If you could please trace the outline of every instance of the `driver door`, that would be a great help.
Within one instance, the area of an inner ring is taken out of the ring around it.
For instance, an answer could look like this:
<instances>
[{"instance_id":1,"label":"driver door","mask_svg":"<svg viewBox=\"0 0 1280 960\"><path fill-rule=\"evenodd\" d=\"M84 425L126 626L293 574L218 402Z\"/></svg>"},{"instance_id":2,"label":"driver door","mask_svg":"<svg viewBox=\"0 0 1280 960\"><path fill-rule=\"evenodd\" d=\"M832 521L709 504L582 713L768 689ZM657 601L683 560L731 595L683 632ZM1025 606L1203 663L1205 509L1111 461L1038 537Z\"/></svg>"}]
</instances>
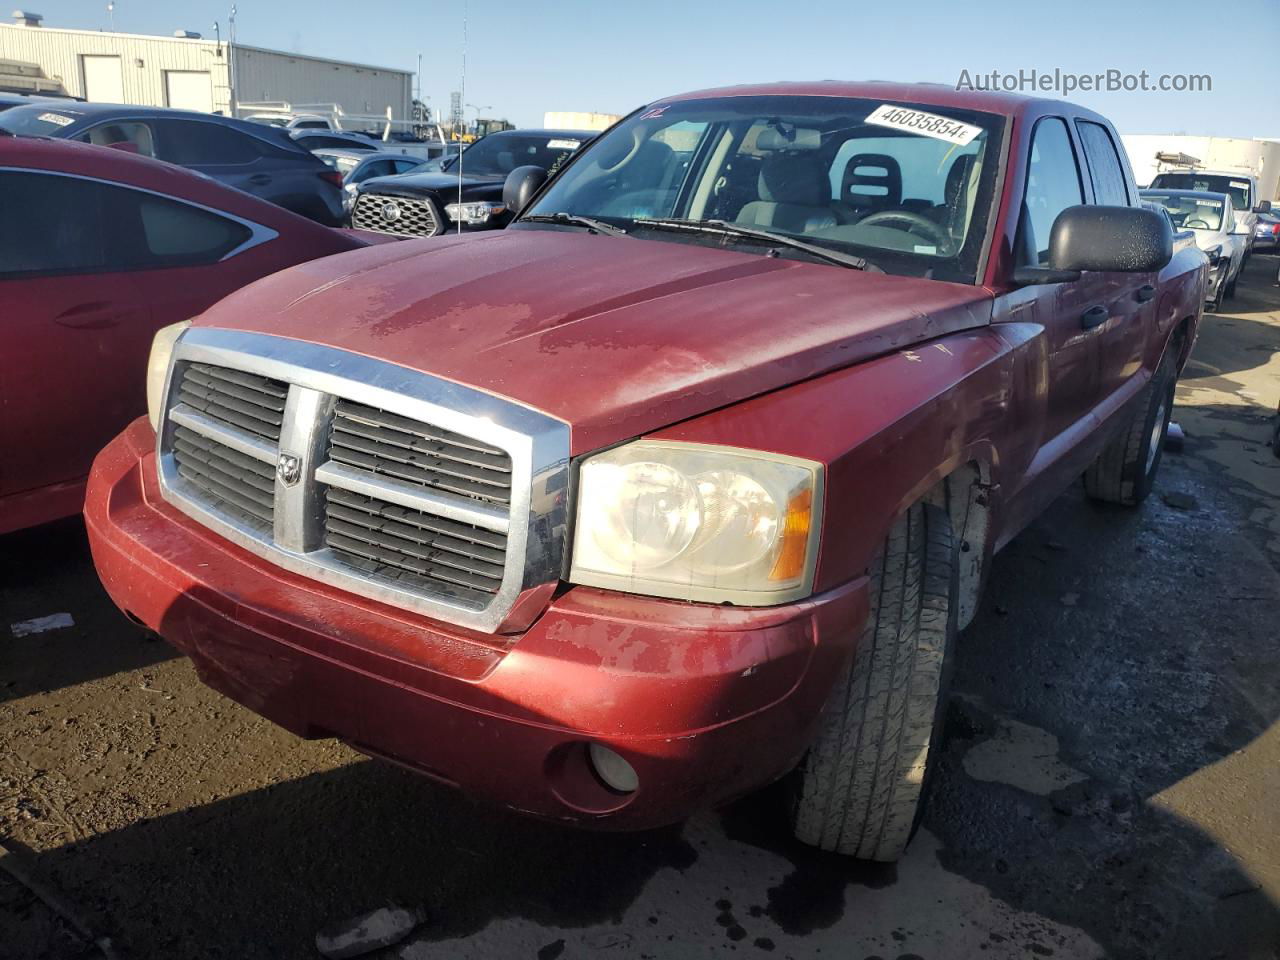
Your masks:
<instances>
[{"instance_id":1,"label":"driver door","mask_svg":"<svg viewBox=\"0 0 1280 960\"><path fill-rule=\"evenodd\" d=\"M1038 439L1021 487L1010 493L1009 518L1003 526L1012 536L1076 478L1088 463L1082 443L1093 432L1092 413L1100 398L1100 327L1091 321L1103 292L1101 275L1086 273L1077 281L1029 286L1007 292L996 299L993 322L1028 323L1042 327L1044 382L1020 384L1018 389L1044 391L1042 423L1022 426ZM1081 168L1065 118L1050 116L1039 119L1033 131L1017 244L1022 265L1048 266L1050 232L1055 219L1065 209L1086 201Z\"/></svg>"}]
</instances>

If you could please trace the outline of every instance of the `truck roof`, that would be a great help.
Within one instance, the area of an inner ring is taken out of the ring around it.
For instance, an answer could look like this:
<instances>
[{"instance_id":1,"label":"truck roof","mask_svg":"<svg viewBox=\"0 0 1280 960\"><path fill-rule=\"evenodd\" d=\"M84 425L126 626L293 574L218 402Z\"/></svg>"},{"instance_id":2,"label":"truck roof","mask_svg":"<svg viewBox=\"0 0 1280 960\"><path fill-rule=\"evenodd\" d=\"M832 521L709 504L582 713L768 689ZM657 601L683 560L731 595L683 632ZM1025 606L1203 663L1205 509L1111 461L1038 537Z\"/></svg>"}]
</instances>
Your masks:
<instances>
[{"instance_id":1,"label":"truck roof","mask_svg":"<svg viewBox=\"0 0 1280 960\"><path fill-rule=\"evenodd\" d=\"M1008 116L1018 115L1037 105L1062 104L1066 101L1000 92L958 90L951 85L934 83L902 83L886 81L823 81L779 82L713 88L662 98L659 102L746 96L803 96L878 99L911 102L979 111ZM1071 103L1072 111L1088 114L1094 113Z\"/></svg>"}]
</instances>

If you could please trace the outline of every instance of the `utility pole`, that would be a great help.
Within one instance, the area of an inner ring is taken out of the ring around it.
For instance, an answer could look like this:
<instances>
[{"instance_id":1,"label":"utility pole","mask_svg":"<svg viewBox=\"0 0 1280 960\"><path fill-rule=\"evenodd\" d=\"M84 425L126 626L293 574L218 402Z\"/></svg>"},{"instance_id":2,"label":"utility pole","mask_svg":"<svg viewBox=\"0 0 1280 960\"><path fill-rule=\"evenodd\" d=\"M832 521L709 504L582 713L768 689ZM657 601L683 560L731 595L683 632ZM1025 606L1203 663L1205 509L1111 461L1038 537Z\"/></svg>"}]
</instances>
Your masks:
<instances>
[{"instance_id":1,"label":"utility pole","mask_svg":"<svg viewBox=\"0 0 1280 960\"><path fill-rule=\"evenodd\" d=\"M467 41L467 0L463 1L461 79L459 101L465 103L466 59ZM458 173L458 202L460 206L463 201L463 156L465 152L462 148L463 144L459 140ZM461 217L457 223L457 233L462 234L462 222Z\"/></svg>"},{"instance_id":2,"label":"utility pole","mask_svg":"<svg viewBox=\"0 0 1280 960\"><path fill-rule=\"evenodd\" d=\"M235 49L236 45L235 22L237 11L235 4L231 5L229 20L229 40L227 64L228 71L229 115L233 118L237 118L237 102L235 68Z\"/></svg>"}]
</instances>

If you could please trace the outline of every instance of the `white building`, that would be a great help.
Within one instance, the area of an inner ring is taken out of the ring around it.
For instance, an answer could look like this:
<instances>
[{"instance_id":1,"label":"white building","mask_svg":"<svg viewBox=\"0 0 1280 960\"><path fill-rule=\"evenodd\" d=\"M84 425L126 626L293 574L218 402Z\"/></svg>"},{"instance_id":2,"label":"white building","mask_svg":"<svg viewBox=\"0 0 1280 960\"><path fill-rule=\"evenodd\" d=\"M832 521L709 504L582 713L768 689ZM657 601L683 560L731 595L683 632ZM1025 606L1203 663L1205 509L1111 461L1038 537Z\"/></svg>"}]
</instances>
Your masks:
<instances>
[{"instance_id":1,"label":"white building","mask_svg":"<svg viewBox=\"0 0 1280 960\"><path fill-rule=\"evenodd\" d=\"M44 27L38 14L14 12L15 24L0 24L0 90L60 90L89 101L172 107L231 114L236 103L268 101L338 104L348 114L385 115L388 107L398 121L409 117L413 77L410 71L352 63L206 39L185 31L166 37Z\"/></svg>"},{"instance_id":2,"label":"white building","mask_svg":"<svg viewBox=\"0 0 1280 960\"><path fill-rule=\"evenodd\" d=\"M1124 134L1122 139L1138 184L1147 185L1159 170L1156 157L1158 153L1179 154L1194 158L1198 169L1252 174L1258 178L1260 200L1280 200L1280 143L1274 140L1175 135L1138 135Z\"/></svg>"}]
</instances>

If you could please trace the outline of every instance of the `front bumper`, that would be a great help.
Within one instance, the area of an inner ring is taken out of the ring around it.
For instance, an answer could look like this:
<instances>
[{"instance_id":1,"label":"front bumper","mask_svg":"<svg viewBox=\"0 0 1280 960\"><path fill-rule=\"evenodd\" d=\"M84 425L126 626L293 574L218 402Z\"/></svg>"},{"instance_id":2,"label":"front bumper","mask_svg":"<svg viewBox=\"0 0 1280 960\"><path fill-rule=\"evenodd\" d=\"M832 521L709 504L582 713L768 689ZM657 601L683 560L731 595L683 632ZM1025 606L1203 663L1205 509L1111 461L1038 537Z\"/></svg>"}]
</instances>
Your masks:
<instances>
[{"instance_id":1,"label":"front bumper","mask_svg":"<svg viewBox=\"0 0 1280 960\"><path fill-rule=\"evenodd\" d=\"M280 569L202 528L161 499L155 474L154 434L142 418L98 455L88 484L85 517L96 567L114 603L189 654L204 682L302 737L340 737L362 751L399 762L489 801L542 817L622 829L640 829L665 824L754 789L790 770L806 749L840 665L851 654L868 606L865 577L805 602L777 608L738 608L688 604L575 587L558 596L526 632L513 636L474 633L329 588ZM627 758L638 773L640 788L627 795L608 790L591 771L586 743L604 742Z\"/></svg>"}]
</instances>

